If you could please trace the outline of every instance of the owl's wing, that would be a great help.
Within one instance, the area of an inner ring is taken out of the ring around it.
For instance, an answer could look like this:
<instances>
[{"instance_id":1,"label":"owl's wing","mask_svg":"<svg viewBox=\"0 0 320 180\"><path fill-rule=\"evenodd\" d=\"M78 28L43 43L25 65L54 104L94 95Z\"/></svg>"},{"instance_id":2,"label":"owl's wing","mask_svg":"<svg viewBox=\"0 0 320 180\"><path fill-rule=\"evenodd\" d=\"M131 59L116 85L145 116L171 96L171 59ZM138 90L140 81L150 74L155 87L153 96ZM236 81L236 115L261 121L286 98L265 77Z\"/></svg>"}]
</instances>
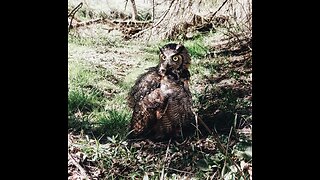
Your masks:
<instances>
[{"instance_id":1,"label":"owl's wing","mask_svg":"<svg viewBox=\"0 0 320 180\"><path fill-rule=\"evenodd\" d=\"M161 78L157 71L157 67L151 67L153 68L149 68L148 71L138 77L134 85L131 89L128 95L128 104L130 108L134 108L145 96L149 94L153 91L160 86L160 82Z\"/></svg>"},{"instance_id":2,"label":"owl's wing","mask_svg":"<svg viewBox=\"0 0 320 180\"><path fill-rule=\"evenodd\" d=\"M157 91L155 91L160 85L161 78L157 71L157 67L151 68L145 73L138 77L138 78L134 85L131 89L128 96L128 103L129 107L133 109L133 112L131 122L131 129L134 130L133 132L135 135L147 133L151 128L154 123L156 116L156 107L152 107L160 103L154 100L159 97L160 93L159 95Z\"/></svg>"}]
</instances>

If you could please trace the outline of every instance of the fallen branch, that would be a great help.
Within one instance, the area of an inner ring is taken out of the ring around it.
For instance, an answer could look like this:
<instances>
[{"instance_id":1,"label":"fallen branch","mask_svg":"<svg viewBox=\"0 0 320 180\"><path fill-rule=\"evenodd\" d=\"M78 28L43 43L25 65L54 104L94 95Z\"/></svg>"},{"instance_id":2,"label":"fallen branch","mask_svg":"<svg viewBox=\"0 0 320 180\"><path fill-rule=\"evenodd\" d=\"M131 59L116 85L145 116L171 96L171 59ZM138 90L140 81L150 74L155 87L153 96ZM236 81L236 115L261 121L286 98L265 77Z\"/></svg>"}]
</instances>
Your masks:
<instances>
[{"instance_id":1,"label":"fallen branch","mask_svg":"<svg viewBox=\"0 0 320 180\"><path fill-rule=\"evenodd\" d=\"M93 19L86 21L77 23L74 27L77 27L89 25L95 23L101 22L104 20L101 18L96 18L98 19Z\"/></svg>"},{"instance_id":2,"label":"fallen branch","mask_svg":"<svg viewBox=\"0 0 320 180\"><path fill-rule=\"evenodd\" d=\"M189 174L194 174L191 172L185 171L173 168L168 167L167 169L172 170L177 172Z\"/></svg>"},{"instance_id":3,"label":"fallen branch","mask_svg":"<svg viewBox=\"0 0 320 180\"><path fill-rule=\"evenodd\" d=\"M78 162L76 162L76 161L71 155L68 151L68 156L72 163L74 165L78 168L82 176L86 178L84 179L90 179L85 170L85 168L84 170Z\"/></svg>"},{"instance_id":4,"label":"fallen branch","mask_svg":"<svg viewBox=\"0 0 320 180\"><path fill-rule=\"evenodd\" d=\"M151 21L145 21L129 20L113 20L111 21L115 24L130 25L147 25L151 23Z\"/></svg>"},{"instance_id":5,"label":"fallen branch","mask_svg":"<svg viewBox=\"0 0 320 180\"><path fill-rule=\"evenodd\" d=\"M210 134L214 133L212 131L204 122L194 111L193 113L195 116L195 120L197 125L199 121L209 133Z\"/></svg>"}]
</instances>

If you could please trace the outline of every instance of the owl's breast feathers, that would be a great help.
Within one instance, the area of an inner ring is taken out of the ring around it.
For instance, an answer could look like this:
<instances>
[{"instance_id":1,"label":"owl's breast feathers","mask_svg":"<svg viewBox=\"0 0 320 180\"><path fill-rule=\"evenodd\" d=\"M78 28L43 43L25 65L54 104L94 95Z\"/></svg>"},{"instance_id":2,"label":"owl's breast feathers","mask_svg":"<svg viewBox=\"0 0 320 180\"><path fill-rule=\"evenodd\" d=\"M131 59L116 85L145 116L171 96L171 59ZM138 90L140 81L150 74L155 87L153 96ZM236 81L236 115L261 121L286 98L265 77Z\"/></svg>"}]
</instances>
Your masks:
<instances>
[{"instance_id":1,"label":"owl's breast feathers","mask_svg":"<svg viewBox=\"0 0 320 180\"><path fill-rule=\"evenodd\" d=\"M149 69L146 73L142 74L137 80L129 93L128 102L129 107L133 109L131 124L131 128L134 135L141 135L150 133L156 136L166 134L173 133L176 127L187 122L192 114L191 111L192 102L188 82L190 75L189 71L187 70L180 73L178 80L170 81L172 80L166 81L163 77L158 74L158 66Z\"/></svg>"}]
</instances>

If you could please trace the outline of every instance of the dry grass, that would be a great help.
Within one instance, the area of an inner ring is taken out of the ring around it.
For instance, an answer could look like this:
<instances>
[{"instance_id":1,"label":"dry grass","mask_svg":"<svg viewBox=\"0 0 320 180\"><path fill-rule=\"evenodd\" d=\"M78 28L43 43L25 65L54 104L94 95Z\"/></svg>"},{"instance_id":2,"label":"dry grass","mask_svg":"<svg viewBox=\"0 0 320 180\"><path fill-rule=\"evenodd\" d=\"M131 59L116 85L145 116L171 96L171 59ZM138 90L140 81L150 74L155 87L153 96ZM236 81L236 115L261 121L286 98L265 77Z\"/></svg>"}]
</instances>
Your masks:
<instances>
[{"instance_id":1,"label":"dry grass","mask_svg":"<svg viewBox=\"0 0 320 180\"><path fill-rule=\"evenodd\" d=\"M88 176L92 179L229 179L251 179L252 163L252 91L251 87L252 79L251 50L236 55L232 54L211 54L216 51L215 43L220 43L225 31L222 26L217 32L202 34L196 38L184 41L192 56L190 88L193 96L194 110L205 122L211 130L218 133L218 135L209 134L203 127L199 127L200 133L182 141L153 142L148 140L126 140L127 128L132 114L126 104L126 96L135 79L147 68L157 64L158 56L158 47L169 41L144 41L140 39L125 40L119 31L106 32L101 24L92 24L92 25L71 30L68 39L68 75L69 95L68 102L69 128L68 147L69 157L68 166L69 180ZM98 6L102 1L90 1L89 8L106 9L111 7L104 5ZM226 151L222 151L218 146L223 146ZM68 2L77 4L77 0Z\"/></svg>"}]
</instances>

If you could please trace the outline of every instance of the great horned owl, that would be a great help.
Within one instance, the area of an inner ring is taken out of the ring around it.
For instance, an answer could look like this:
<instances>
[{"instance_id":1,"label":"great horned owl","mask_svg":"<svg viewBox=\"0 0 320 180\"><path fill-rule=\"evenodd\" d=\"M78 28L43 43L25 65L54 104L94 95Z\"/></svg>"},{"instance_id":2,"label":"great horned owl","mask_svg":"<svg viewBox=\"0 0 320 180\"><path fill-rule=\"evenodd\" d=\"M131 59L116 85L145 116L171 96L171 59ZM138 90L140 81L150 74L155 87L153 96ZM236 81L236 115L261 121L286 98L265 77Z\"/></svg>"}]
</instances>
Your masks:
<instances>
[{"instance_id":1,"label":"great horned owl","mask_svg":"<svg viewBox=\"0 0 320 180\"><path fill-rule=\"evenodd\" d=\"M191 59L186 48L180 44L170 43L160 48L159 63L156 67L149 68L147 72L139 76L131 90L128 97L128 106L133 109L130 130L132 130L131 137L149 137L157 139L161 139L165 137L175 137L183 135L183 129L191 124L193 118L192 107L192 98L188 82L190 78L190 74L188 69L191 62Z\"/></svg>"}]
</instances>

